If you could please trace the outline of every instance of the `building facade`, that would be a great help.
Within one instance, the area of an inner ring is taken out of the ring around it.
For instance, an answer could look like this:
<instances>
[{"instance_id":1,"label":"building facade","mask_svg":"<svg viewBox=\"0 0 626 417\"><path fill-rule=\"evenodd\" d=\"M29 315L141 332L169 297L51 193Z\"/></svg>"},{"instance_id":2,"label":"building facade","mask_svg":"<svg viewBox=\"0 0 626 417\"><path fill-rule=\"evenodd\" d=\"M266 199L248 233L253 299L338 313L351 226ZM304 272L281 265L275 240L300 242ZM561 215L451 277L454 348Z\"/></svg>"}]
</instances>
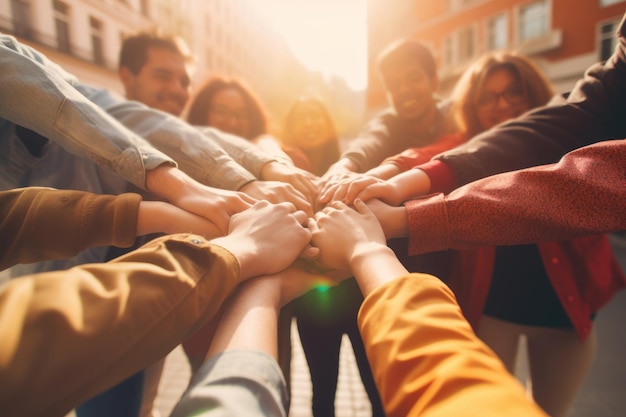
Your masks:
<instances>
[{"instance_id":1,"label":"building facade","mask_svg":"<svg viewBox=\"0 0 626 417\"><path fill-rule=\"evenodd\" d=\"M340 130L353 128L344 124L360 123L361 118L356 114L362 111L362 95L351 92L345 83L323 79L320 74L310 72L298 61L282 38L265 25L258 12L258 0L0 0L0 32L14 35L21 41L39 50L85 83L123 93L123 88L117 74L118 53L124 36L137 30L158 26L185 39L195 57L195 72L192 84L197 84L211 74L237 76L251 85L265 103L278 124L299 93L313 91L347 116L344 122L339 120Z\"/></svg>"},{"instance_id":2,"label":"building facade","mask_svg":"<svg viewBox=\"0 0 626 417\"><path fill-rule=\"evenodd\" d=\"M406 37L420 40L431 48L438 62L441 96L448 95L461 74L471 62L482 54L493 50L504 49L516 50L532 58L560 92L568 91L581 76L587 67L610 56L616 43L615 33L619 22L626 11L626 0L500 0L451 0L441 1L417 0L409 1L401 0L404 10L400 16L394 16L394 12L388 12L388 16L382 14L386 27L395 29L382 40L379 33L370 32L370 42L374 45L385 44L396 38ZM383 105L384 94L379 80L372 77L368 94L369 107L378 107ZM370 8L384 8L384 0L370 0ZM370 49L371 54L377 54L381 49ZM375 74L375 68L370 65L370 73ZM392 19L400 19L397 25Z\"/></svg>"}]
</instances>

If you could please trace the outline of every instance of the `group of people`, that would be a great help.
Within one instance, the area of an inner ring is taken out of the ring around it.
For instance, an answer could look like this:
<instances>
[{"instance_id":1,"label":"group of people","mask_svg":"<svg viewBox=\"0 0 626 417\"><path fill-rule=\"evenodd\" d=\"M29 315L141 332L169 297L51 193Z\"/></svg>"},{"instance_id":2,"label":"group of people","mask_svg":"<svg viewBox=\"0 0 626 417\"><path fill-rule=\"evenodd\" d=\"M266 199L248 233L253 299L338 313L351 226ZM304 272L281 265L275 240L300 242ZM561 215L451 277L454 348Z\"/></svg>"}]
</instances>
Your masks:
<instances>
[{"instance_id":1,"label":"group of people","mask_svg":"<svg viewBox=\"0 0 626 417\"><path fill-rule=\"evenodd\" d=\"M594 350L593 317L626 282L604 233L626 229L625 200L626 121L622 116L626 97L626 23L621 22L615 54L606 62L593 65L567 96L557 96L532 61L512 52L495 52L476 61L461 78L449 101L437 101L438 78L432 53L417 41L398 41L382 52L377 63L391 102L341 153L330 114L322 102L308 97L295 100L281 134L274 134L260 100L240 79L212 78L190 95L190 54L178 39L145 33L126 39L120 55L120 73L126 99L81 83L37 51L1 34L0 169L3 247L0 258L15 278L0 286L0 409L8 415L63 415L76 406L78 415L97 415L102 403L91 407L88 400L159 361L175 346L184 342L195 376L172 415L287 415L289 403L289 324L295 316L312 377L314 416L333 416L340 336L349 334L375 416L452 415L477 410L484 415L566 415L590 364ZM512 375L520 335L528 338L533 400ZM129 247L156 233L165 234L119 256L111 247ZM134 404L134 413L154 399L147 396ZM322 299L315 286L333 284Z\"/></svg>"}]
</instances>

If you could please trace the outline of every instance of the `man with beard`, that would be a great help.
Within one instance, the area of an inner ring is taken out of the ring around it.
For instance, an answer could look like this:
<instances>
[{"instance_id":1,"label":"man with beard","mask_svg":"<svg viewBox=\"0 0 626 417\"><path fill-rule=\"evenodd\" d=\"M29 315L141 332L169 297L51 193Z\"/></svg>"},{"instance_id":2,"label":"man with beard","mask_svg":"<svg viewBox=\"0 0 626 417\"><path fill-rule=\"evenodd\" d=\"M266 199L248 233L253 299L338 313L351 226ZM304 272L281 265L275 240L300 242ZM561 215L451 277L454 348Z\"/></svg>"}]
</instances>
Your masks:
<instances>
[{"instance_id":1,"label":"man with beard","mask_svg":"<svg viewBox=\"0 0 626 417\"><path fill-rule=\"evenodd\" d=\"M444 135L454 133L456 129L443 104L438 101L435 95L438 85L434 57L428 48L419 42L411 40L398 40L387 47L378 57L377 65L391 105L370 120L356 138L352 140L337 162L332 165L323 176L325 183L319 196L341 181L369 170L379 165L384 159L400 153L408 148L428 146ZM313 390L313 416L334 416L334 404L340 343L342 334L349 335L364 386L372 405L372 416L376 417L385 415L366 356L364 346L358 332L357 314L363 298L354 280L348 280L338 286L326 290L322 298L317 292L311 292L292 304L297 311L298 329L311 374ZM388 243L410 271L427 272L446 280L450 263L448 252L439 252L406 258L408 240L398 239Z\"/></svg>"},{"instance_id":2,"label":"man with beard","mask_svg":"<svg viewBox=\"0 0 626 417\"><path fill-rule=\"evenodd\" d=\"M390 106L371 119L357 137L352 140L337 162L331 166L325 175L327 179L327 187L337 179L351 172L356 173L364 172L378 165L386 158L412 147L421 147L431 144L441 135L451 133L456 130L453 122L445 112L445 107L437 99L435 95L438 85L434 57L427 47L417 41L409 40L400 40L389 45L378 57L378 68L385 86Z\"/></svg>"},{"instance_id":3,"label":"man with beard","mask_svg":"<svg viewBox=\"0 0 626 417\"><path fill-rule=\"evenodd\" d=\"M192 56L186 44L181 38L169 35L146 32L142 32L124 39L120 53L118 73L124 87L126 99L142 102L148 106L171 114L178 117L182 112L189 98L191 81L192 65Z\"/></svg>"}]
</instances>

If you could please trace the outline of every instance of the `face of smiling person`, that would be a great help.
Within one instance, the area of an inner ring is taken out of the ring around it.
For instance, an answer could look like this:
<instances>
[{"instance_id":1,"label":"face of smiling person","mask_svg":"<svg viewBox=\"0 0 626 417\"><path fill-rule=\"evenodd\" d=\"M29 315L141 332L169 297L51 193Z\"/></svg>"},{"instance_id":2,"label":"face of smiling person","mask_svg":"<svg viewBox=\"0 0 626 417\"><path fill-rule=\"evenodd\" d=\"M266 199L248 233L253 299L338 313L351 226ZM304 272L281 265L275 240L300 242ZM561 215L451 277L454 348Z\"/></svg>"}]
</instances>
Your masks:
<instances>
[{"instance_id":1,"label":"face of smiling person","mask_svg":"<svg viewBox=\"0 0 626 417\"><path fill-rule=\"evenodd\" d=\"M167 49L150 47L147 52L147 61L136 75L127 68L122 68L119 73L126 91L126 98L141 102L150 107L178 116L180 115L189 97L190 81L190 71L185 57Z\"/></svg>"},{"instance_id":2,"label":"face of smiling person","mask_svg":"<svg viewBox=\"0 0 626 417\"><path fill-rule=\"evenodd\" d=\"M496 125L520 115L528 110L528 101L522 85L518 77L511 70L502 68L492 71L486 78L481 91L475 103L478 121L484 131Z\"/></svg>"},{"instance_id":3,"label":"face of smiling person","mask_svg":"<svg viewBox=\"0 0 626 417\"><path fill-rule=\"evenodd\" d=\"M293 114L293 145L304 150L317 148L327 142L330 137L330 127L326 118L322 110L316 103L301 103Z\"/></svg>"},{"instance_id":4,"label":"face of smiling person","mask_svg":"<svg viewBox=\"0 0 626 417\"><path fill-rule=\"evenodd\" d=\"M431 78L416 61L411 61L387 70L384 76L385 84L389 98L399 117L406 119L419 119L425 115L434 108L435 104L434 94L438 86L437 78Z\"/></svg>"},{"instance_id":5,"label":"face of smiling person","mask_svg":"<svg viewBox=\"0 0 626 417\"><path fill-rule=\"evenodd\" d=\"M208 111L208 125L214 127L227 133L233 134L250 140L255 139L250 137L250 117L246 102L241 93L235 89L231 88L227 88L220 91L213 96Z\"/></svg>"}]
</instances>

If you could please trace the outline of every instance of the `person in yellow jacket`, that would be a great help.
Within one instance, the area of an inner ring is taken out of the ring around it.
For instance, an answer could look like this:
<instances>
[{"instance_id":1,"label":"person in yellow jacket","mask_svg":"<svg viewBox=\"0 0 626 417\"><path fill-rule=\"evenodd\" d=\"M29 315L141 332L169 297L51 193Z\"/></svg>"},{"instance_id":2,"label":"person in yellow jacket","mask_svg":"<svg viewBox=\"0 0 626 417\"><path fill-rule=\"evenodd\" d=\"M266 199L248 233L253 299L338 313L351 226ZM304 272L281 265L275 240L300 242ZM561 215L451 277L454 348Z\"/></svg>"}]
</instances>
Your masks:
<instances>
[{"instance_id":1,"label":"person in yellow jacket","mask_svg":"<svg viewBox=\"0 0 626 417\"><path fill-rule=\"evenodd\" d=\"M320 250L319 262L327 267L353 273L365 298L359 314L359 324L372 370L388 417L426 416L430 417L469 416L547 416L544 412L527 397L521 384L508 372L495 354L478 339L465 319L451 291L436 277L424 274L409 274L386 244L384 233L375 216L361 200L356 200L354 209L336 201L308 221L308 227L312 232L312 244ZM301 291L302 282L282 275L247 281L237 291L225 310L204 363L185 394L172 413L172 417L195 416L285 416L286 390L276 359L276 324L280 307Z\"/></svg>"},{"instance_id":2,"label":"person in yellow jacket","mask_svg":"<svg viewBox=\"0 0 626 417\"><path fill-rule=\"evenodd\" d=\"M161 237L138 249L105 264L85 264L68 270L43 273L16 278L0 286L0 414L5 417L20 416L64 416L79 403L110 387L164 356L195 330L214 316L239 283L249 278L281 271L288 267L310 242L311 232L302 225L308 216L290 203L273 204L261 202L230 218L228 236L216 237L214 224L167 203L143 202L138 195L103 196L76 191L65 191L42 188L27 188L0 192L0 262L3 269L16 263L69 256L89 245L131 245L136 235L144 233L194 231L198 234L178 234Z\"/></svg>"}]
</instances>

